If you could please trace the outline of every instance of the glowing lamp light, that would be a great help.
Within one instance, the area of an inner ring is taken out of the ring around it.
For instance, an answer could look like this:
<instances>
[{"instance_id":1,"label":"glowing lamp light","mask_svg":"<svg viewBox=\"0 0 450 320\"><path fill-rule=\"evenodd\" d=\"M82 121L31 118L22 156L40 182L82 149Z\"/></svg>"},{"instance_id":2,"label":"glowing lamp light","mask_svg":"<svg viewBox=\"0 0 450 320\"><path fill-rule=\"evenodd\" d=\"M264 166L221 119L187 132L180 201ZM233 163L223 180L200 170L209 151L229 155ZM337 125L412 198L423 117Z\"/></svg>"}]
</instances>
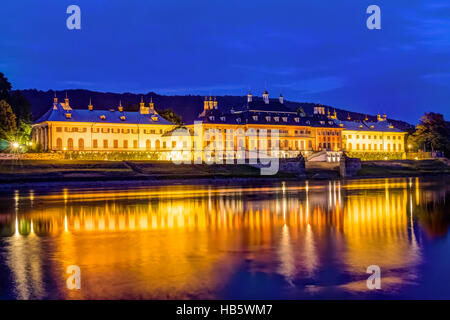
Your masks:
<instances>
[{"instance_id":1,"label":"glowing lamp light","mask_svg":"<svg viewBox=\"0 0 450 320\"><path fill-rule=\"evenodd\" d=\"M15 150L16 149L19 147L19 143L15 142L13 144L12 142L12 146Z\"/></svg>"},{"instance_id":2,"label":"glowing lamp light","mask_svg":"<svg viewBox=\"0 0 450 320\"><path fill-rule=\"evenodd\" d=\"M62 149L65 151L68 149L65 147Z\"/></svg>"},{"instance_id":3,"label":"glowing lamp light","mask_svg":"<svg viewBox=\"0 0 450 320\"><path fill-rule=\"evenodd\" d=\"M388 160L388 157L384 157L384 160Z\"/></svg>"}]
</instances>

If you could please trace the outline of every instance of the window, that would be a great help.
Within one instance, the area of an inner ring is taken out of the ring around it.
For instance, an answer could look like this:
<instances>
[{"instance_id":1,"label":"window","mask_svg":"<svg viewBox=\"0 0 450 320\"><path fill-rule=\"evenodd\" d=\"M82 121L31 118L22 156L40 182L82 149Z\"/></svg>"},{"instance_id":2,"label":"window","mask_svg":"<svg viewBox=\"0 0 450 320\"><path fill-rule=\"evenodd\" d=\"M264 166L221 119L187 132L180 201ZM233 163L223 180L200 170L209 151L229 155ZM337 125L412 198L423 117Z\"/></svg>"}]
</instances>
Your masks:
<instances>
[{"instance_id":1,"label":"window","mask_svg":"<svg viewBox=\"0 0 450 320\"><path fill-rule=\"evenodd\" d=\"M258 116L255 115L252 117L254 121L257 121L258 120Z\"/></svg>"},{"instance_id":2,"label":"window","mask_svg":"<svg viewBox=\"0 0 450 320\"><path fill-rule=\"evenodd\" d=\"M348 149L351 150L352 150L352 145L350 142L348 145Z\"/></svg>"},{"instance_id":3,"label":"window","mask_svg":"<svg viewBox=\"0 0 450 320\"><path fill-rule=\"evenodd\" d=\"M109 128L102 128L101 131L103 133L109 133Z\"/></svg>"},{"instance_id":4,"label":"window","mask_svg":"<svg viewBox=\"0 0 450 320\"><path fill-rule=\"evenodd\" d=\"M359 150L359 144L356 144L356 150Z\"/></svg>"},{"instance_id":5,"label":"window","mask_svg":"<svg viewBox=\"0 0 450 320\"><path fill-rule=\"evenodd\" d=\"M299 118L297 117L295 117L294 120L297 124L299 122Z\"/></svg>"},{"instance_id":6,"label":"window","mask_svg":"<svg viewBox=\"0 0 450 320\"><path fill-rule=\"evenodd\" d=\"M146 148L148 151L151 147L151 143L150 140L146 140L146 144L145 142L146 146Z\"/></svg>"},{"instance_id":7,"label":"window","mask_svg":"<svg viewBox=\"0 0 450 320\"><path fill-rule=\"evenodd\" d=\"M113 140L113 145L116 150L118 147L118 140Z\"/></svg>"},{"instance_id":8,"label":"window","mask_svg":"<svg viewBox=\"0 0 450 320\"><path fill-rule=\"evenodd\" d=\"M68 146L68 150L73 150L73 140L74 139L70 138L68 140L68 144L67 142Z\"/></svg>"},{"instance_id":9,"label":"window","mask_svg":"<svg viewBox=\"0 0 450 320\"><path fill-rule=\"evenodd\" d=\"M104 149L108 148L108 140L104 139L103 142L103 148L106 148Z\"/></svg>"},{"instance_id":10,"label":"window","mask_svg":"<svg viewBox=\"0 0 450 320\"><path fill-rule=\"evenodd\" d=\"M138 148L138 141L137 140L133 140L133 148L136 149Z\"/></svg>"},{"instance_id":11,"label":"window","mask_svg":"<svg viewBox=\"0 0 450 320\"><path fill-rule=\"evenodd\" d=\"M282 117L282 121L285 122L287 122L287 117Z\"/></svg>"},{"instance_id":12,"label":"window","mask_svg":"<svg viewBox=\"0 0 450 320\"><path fill-rule=\"evenodd\" d=\"M78 141L78 149L80 150L84 150L84 141L81 137Z\"/></svg>"},{"instance_id":13,"label":"window","mask_svg":"<svg viewBox=\"0 0 450 320\"><path fill-rule=\"evenodd\" d=\"M176 141L172 141L172 148L175 148L176 146Z\"/></svg>"},{"instance_id":14,"label":"window","mask_svg":"<svg viewBox=\"0 0 450 320\"><path fill-rule=\"evenodd\" d=\"M56 132L62 132L62 127L56 127Z\"/></svg>"},{"instance_id":15,"label":"window","mask_svg":"<svg viewBox=\"0 0 450 320\"><path fill-rule=\"evenodd\" d=\"M155 149L158 150L160 149L160 140L156 140L155 143ZM164 149L165 147L165 141L164 143Z\"/></svg>"},{"instance_id":16,"label":"window","mask_svg":"<svg viewBox=\"0 0 450 320\"><path fill-rule=\"evenodd\" d=\"M93 148L98 148L98 141L99 140L95 139L93 141Z\"/></svg>"},{"instance_id":17,"label":"window","mask_svg":"<svg viewBox=\"0 0 450 320\"><path fill-rule=\"evenodd\" d=\"M62 150L62 140L61 138L57 138L56 142L56 146L57 150Z\"/></svg>"},{"instance_id":18,"label":"window","mask_svg":"<svg viewBox=\"0 0 450 320\"><path fill-rule=\"evenodd\" d=\"M166 141L164 141L163 144L163 149L166 149ZM159 145L159 140L156 141L158 142L157 145Z\"/></svg>"},{"instance_id":19,"label":"window","mask_svg":"<svg viewBox=\"0 0 450 320\"><path fill-rule=\"evenodd\" d=\"M128 148L128 140L124 140L123 143L123 148L126 149Z\"/></svg>"}]
</instances>

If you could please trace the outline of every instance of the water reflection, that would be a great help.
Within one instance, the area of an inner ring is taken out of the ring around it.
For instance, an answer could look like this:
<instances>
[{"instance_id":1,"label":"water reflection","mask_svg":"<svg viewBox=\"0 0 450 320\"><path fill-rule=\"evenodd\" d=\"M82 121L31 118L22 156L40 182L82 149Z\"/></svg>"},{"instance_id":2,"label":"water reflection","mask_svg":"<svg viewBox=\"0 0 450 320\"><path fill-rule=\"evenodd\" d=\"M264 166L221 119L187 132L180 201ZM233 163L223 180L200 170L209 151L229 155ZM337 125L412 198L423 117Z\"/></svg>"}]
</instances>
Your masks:
<instances>
[{"instance_id":1,"label":"water reflection","mask_svg":"<svg viewBox=\"0 0 450 320\"><path fill-rule=\"evenodd\" d=\"M420 267L423 263L423 234L430 239L447 235L450 221L447 214L449 189L438 182L408 178L322 183L279 183L268 186L178 186L127 189L65 189L58 191L16 190L11 196L5 195L0 203L0 298L38 299L47 298L157 298L255 298L352 297L371 294L366 287L366 267L373 264L381 266L383 294L401 294L406 287L420 283ZM82 291L70 291L65 288L66 267L75 264L82 269Z\"/></svg>"}]
</instances>

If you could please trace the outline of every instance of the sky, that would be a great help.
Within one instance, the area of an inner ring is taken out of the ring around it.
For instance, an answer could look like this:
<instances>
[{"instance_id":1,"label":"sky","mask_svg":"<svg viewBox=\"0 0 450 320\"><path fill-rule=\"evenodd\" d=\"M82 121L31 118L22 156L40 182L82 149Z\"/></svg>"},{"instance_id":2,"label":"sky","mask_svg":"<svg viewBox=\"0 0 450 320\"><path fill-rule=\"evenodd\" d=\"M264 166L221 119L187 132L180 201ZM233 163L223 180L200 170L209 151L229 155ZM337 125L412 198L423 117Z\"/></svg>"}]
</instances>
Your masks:
<instances>
[{"instance_id":1,"label":"sky","mask_svg":"<svg viewBox=\"0 0 450 320\"><path fill-rule=\"evenodd\" d=\"M440 112L450 121L450 2L446 0L397 0L393 1L365 0L316 1L306 0L206 0L16 0L2 1L0 25L0 69L16 89L60 90L81 88L100 91L146 93L150 91L170 95L246 95L249 89L259 97L266 88L272 98L282 93L286 100L321 103L368 114L387 113L389 117L416 124L423 112ZM367 6L377 4L381 10L381 30L369 30L366 26ZM74 4L81 8L81 30L70 30L66 27L67 7Z\"/></svg>"}]
</instances>

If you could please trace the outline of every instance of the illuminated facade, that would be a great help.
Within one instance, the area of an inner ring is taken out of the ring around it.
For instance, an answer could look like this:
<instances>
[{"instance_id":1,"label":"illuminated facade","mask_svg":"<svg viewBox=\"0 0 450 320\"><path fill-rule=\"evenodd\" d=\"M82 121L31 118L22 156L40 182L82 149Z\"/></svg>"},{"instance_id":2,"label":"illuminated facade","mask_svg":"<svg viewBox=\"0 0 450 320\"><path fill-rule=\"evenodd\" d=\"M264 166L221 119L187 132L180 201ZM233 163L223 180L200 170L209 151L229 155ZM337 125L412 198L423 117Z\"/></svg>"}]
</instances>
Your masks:
<instances>
[{"instance_id":1,"label":"illuminated facade","mask_svg":"<svg viewBox=\"0 0 450 320\"><path fill-rule=\"evenodd\" d=\"M152 100L148 106L141 100L139 112L125 112L120 102L118 109L104 110L94 110L92 103L89 104L88 109L72 109L66 96L65 103L59 103L55 96L52 108L39 119L33 127L32 136L33 142L40 144L44 151L165 151L170 150L171 146L164 134L174 128L174 124L161 117L156 113Z\"/></svg>"},{"instance_id":2,"label":"illuminated facade","mask_svg":"<svg viewBox=\"0 0 450 320\"><path fill-rule=\"evenodd\" d=\"M362 121L341 121L337 119L336 112L325 114L325 107L316 106L312 115L300 114L286 106L282 95L277 99L269 99L268 91L264 91L262 97L254 97L249 92L245 103L228 111L219 107L215 98L205 98L203 111L199 114L197 120L180 128L160 116L156 111L152 101L147 105L141 100L139 111L135 112L125 111L120 102L117 108L108 110L95 110L91 102L86 110L71 108L68 97L60 104L55 96L53 106L33 125L32 138L34 143L41 145L44 151L120 152L138 151L155 152L160 160L206 160L205 150L211 150L210 156L225 159L235 159L248 158L253 154L266 151L267 155L289 158L310 153L324 151L331 158L339 161L341 151L370 152L388 152L395 153L404 152L404 142L406 133L395 128L387 122L386 117L379 116L377 122Z\"/></svg>"},{"instance_id":3,"label":"illuminated facade","mask_svg":"<svg viewBox=\"0 0 450 320\"><path fill-rule=\"evenodd\" d=\"M342 128L331 119L327 118L321 107L317 107L313 115L303 116L292 110L286 106L282 95L277 99L270 100L268 92L264 91L262 98L254 97L248 92L246 103L239 107L233 108L227 113L219 108L216 100L211 98L205 98L203 111L198 117L197 127L193 122L187 126L192 132L197 132L198 142L202 146L202 150L210 147L216 150L222 151L225 158L240 158L239 150L244 148L246 157L252 153L257 153L262 149L272 153L272 149L276 149L279 157L296 157L300 152L305 153L317 151L338 152L342 149Z\"/></svg>"},{"instance_id":4,"label":"illuminated facade","mask_svg":"<svg viewBox=\"0 0 450 320\"><path fill-rule=\"evenodd\" d=\"M339 121L339 124L345 128L343 135L343 147L345 151L356 152L361 152L378 153L382 152L393 153L405 153L405 137L406 133L396 128L386 120L386 115L382 116L378 115L378 122L371 122L366 119L363 121L354 122L350 121Z\"/></svg>"}]
</instances>

